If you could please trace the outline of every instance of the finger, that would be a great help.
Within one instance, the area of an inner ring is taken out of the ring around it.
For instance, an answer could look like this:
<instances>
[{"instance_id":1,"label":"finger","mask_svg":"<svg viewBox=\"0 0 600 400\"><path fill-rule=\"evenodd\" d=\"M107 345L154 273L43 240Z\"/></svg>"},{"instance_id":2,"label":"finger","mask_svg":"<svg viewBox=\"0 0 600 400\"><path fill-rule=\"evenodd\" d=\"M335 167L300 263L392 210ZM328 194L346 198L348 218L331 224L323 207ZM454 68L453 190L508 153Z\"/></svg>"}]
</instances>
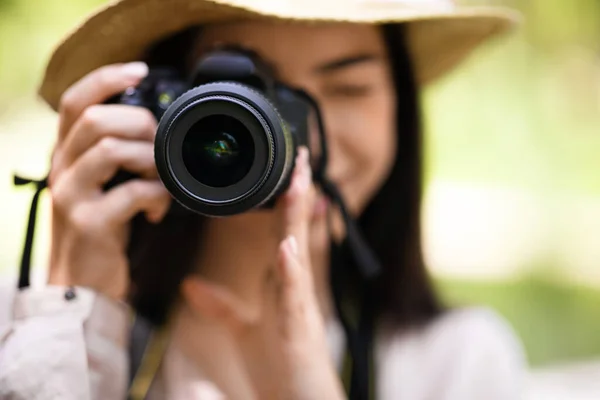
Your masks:
<instances>
[{"instance_id":1,"label":"finger","mask_svg":"<svg viewBox=\"0 0 600 400\"><path fill-rule=\"evenodd\" d=\"M148 220L154 223L160 222L167 212L171 203L172 199L168 191L160 181L156 180L147 180L135 179L118 185L107 192L98 203L99 205L99 211L103 209L107 219L115 226L123 225L132 219L139 212L145 212Z\"/></svg>"},{"instance_id":2,"label":"finger","mask_svg":"<svg viewBox=\"0 0 600 400\"><path fill-rule=\"evenodd\" d=\"M289 235L286 239L281 242L278 255L278 262L276 270L276 278L280 287L281 293L284 294L297 289L302 282L301 269L302 268L298 258L298 246L296 238L292 235Z\"/></svg>"},{"instance_id":3,"label":"finger","mask_svg":"<svg viewBox=\"0 0 600 400\"><path fill-rule=\"evenodd\" d=\"M311 213L315 197L314 188L312 184L312 176L309 164L309 158L308 151L305 147L301 147L296 158L296 167L293 174L290 186L281 199L281 205L283 217L283 233L284 237L291 236L295 237L298 243L300 258L307 262L308 252L308 232Z\"/></svg>"},{"instance_id":4,"label":"finger","mask_svg":"<svg viewBox=\"0 0 600 400\"><path fill-rule=\"evenodd\" d=\"M88 235L105 234L115 229L120 229L137 213L142 211L159 214L165 207L164 203L169 201L166 190L159 181L132 180L114 188L98 199L73 204L65 210L65 214L71 226L81 233Z\"/></svg>"},{"instance_id":5,"label":"finger","mask_svg":"<svg viewBox=\"0 0 600 400\"><path fill-rule=\"evenodd\" d=\"M307 313L314 312L309 309L313 303L311 296L314 296L305 271L298 255L298 246L296 240L293 236L288 236L281 244L279 249L277 269L277 276L279 283L278 297L277 302L280 305L281 317L280 321L282 334L288 339L295 333L302 329L302 323L306 321Z\"/></svg>"},{"instance_id":6,"label":"finger","mask_svg":"<svg viewBox=\"0 0 600 400\"><path fill-rule=\"evenodd\" d=\"M55 170L60 171L70 166L78 157L104 137L111 136L131 140L136 140L153 142L156 130L157 121L150 111L141 107L133 107L122 105L95 105L87 108L73 126L61 147L60 155L55 161Z\"/></svg>"},{"instance_id":7,"label":"finger","mask_svg":"<svg viewBox=\"0 0 600 400\"><path fill-rule=\"evenodd\" d=\"M152 144L147 142L135 142L109 137L105 137L98 144L90 149L74 162L70 168L57 175L51 188L54 200L66 210L78 202L85 201L102 194L103 184L112 178L119 169L123 169L138 175L142 178L155 179L158 175L154 161Z\"/></svg>"},{"instance_id":8,"label":"finger","mask_svg":"<svg viewBox=\"0 0 600 400\"><path fill-rule=\"evenodd\" d=\"M123 64L115 64L101 67L87 75L74 84L62 95L59 107L60 119L58 142L62 142L73 124L87 107L103 102L112 96L122 92L129 87L137 85L148 73L148 66L144 63L138 62Z\"/></svg>"},{"instance_id":9,"label":"finger","mask_svg":"<svg viewBox=\"0 0 600 400\"><path fill-rule=\"evenodd\" d=\"M95 146L90 149L74 162L68 171L72 171L73 177L73 181L78 183L78 189L94 189L108 182L120 168L133 173L138 174L145 178L156 178L158 175L154 158L154 147L152 143L137 141L131 141L109 137L105 137Z\"/></svg>"},{"instance_id":10,"label":"finger","mask_svg":"<svg viewBox=\"0 0 600 400\"><path fill-rule=\"evenodd\" d=\"M188 301L200 315L210 320L221 324L227 328L235 335L241 334L250 326L258 321L258 313L252 311L238 298L231 292L218 284L210 283L203 279L197 276L192 276L185 279L183 286L184 295Z\"/></svg>"}]
</instances>

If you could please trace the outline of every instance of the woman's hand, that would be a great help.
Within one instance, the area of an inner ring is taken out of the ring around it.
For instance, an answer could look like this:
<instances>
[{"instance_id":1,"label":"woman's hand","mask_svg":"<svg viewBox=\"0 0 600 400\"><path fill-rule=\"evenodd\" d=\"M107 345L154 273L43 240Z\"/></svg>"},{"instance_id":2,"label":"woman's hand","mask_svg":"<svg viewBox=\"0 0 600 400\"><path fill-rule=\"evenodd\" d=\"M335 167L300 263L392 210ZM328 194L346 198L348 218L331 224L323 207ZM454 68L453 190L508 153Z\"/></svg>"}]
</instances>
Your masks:
<instances>
[{"instance_id":1,"label":"woman's hand","mask_svg":"<svg viewBox=\"0 0 600 400\"><path fill-rule=\"evenodd\" d=\"M112 96L138 84L147 74L149 68L142 63L105 66L92 72L76 83L65 92L60 103L58 140L53 154L49 183L52 200L52 239L49 284L87 286L115 299L124 299L129 285L128 260L126 256L129 220L142 210L152 223L161 220L170 205L170 195L158 179L153 153L153 144L157 122L149 111L140 107L100 104ZM120 168L141 176L104 192L103 187Z\"/></svg>"},{"instance_id":2,"label":"woman's hand","mask_svg":"<svg viewBox=\"0 0 600 400\"><path fill-rule=\"evenodd\" d=\"M278 262L271 274L265 280L263 305L260 315L251 312L245 304L231 292L223 287L198 277L188 278L182 286L187 299L194 302L193 306L204 316L228 328L244 361L246 371L254 389L256 399L291 399L298 400L321 399L344 399L343 390L328 349L323 319L316 300L310 263L308 239L310 217L314 200L314 188L312 184L307 150L302 148L296 161L296 167L290 188L279 201L278 210L282 215L283 239L279 247Z\"/></svg>"}]
</instances>

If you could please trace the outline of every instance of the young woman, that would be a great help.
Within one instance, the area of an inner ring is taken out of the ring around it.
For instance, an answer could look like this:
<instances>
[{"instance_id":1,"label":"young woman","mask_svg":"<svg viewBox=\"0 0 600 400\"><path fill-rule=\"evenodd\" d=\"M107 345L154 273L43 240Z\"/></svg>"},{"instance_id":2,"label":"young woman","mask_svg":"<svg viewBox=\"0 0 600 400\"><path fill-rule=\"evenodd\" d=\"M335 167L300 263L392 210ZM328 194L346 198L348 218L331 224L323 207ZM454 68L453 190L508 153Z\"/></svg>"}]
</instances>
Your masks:
<instances>
[{"instance_id":1,"label":"young woman","mask_svg":"<svg viewBox=\"0 0 600 400\"><path fill-rule=\"evenodd\" d=\"M14 317L0 338L0 397L15 399L121 399L125 397L159 399L367 399L518 399L524 359L518 341L503 320L487 309L445 309L437 299L423 263L420 238L422 136L419 105L419 89L451 69L478 44L513 25L514 15L507 10L460 8L447 1L288 1L280 2L185 0L169 1L121 0L93 15L58 48L50 61L41 90L42 97L59 113L58 136L47 183L53 200L52 239L48 286L22 289L15 298ZM325 176L339 189L340 200L312 179L309 148L298 150L291 184L272 209L259 209L220 219L167 213L174 200L157 175L153 144L158 122L147 108L107 103L108 99L139 84L154 66L170 66L189 76L198 59L215 47L225 45L250 49L269 65L278 81L303 90L315 100L323 120L322 134L326 136L328 161ZM356 224L382 271L372 279L364 275L347 234L352 229L342 215L342 205ZM128 170L138 177L104 190L117 170ZM149 325L137 324L130 344L132 312Z\"/></svg>"}]
</instances>

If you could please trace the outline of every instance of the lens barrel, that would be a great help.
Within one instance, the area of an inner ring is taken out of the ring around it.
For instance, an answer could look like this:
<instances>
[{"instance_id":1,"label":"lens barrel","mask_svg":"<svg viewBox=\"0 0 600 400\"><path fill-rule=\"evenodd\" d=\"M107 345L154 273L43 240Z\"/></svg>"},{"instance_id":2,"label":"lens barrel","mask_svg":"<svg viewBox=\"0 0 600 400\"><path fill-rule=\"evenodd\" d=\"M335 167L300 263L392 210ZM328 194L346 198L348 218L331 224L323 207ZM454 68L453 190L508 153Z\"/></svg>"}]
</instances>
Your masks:
<instances>
[{"instance_id":1,"label":"lens barrel","mask_svg":"<svg viewBox=\"0 0 600 400\"><path fill-rule=\"evenodd\" d=\"M285 122L265 95L249 86L234 82L221 82L199 85L180 96L166 111L159 122L155 144L155 159L160 178L175 199L185 207L197 213L209 216L224 216L238 214L263 205L276 196L287 186L293 168L296 144Z\"/></svg>"}]
</instances>

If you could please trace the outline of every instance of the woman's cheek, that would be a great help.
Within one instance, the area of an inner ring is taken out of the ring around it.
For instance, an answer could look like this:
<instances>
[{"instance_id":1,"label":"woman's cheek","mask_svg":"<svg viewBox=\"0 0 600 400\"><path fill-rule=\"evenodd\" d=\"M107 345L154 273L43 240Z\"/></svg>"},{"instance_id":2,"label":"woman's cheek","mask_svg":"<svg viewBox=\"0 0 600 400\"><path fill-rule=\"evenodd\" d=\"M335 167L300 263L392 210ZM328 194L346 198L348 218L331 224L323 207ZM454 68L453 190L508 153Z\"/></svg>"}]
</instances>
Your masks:
<instances>
[{"instance_id":1,"label":"woman's cheek","mask_svg":"<svg viewBox=\"0 0 600 400\"><path fill-rule=\"evenodd\" d=\"M393 130L393 116L387 100L383 105L380 96L375 96L364 100L344 101L332 101L322 100L322 113L326 129L329 159L328 172L330 177L337 181L348 207L353 214L360 213L375 194L391 167L395 153L395 134Z\"/></svg>"},{"instance_id":2,"label":"woman's cheek","mask_svg":"<svg viewBox=\"0 0 600 400\"><path fill-rule=\"evenodd\" d=\"M344 146L347 150L344 155L346 159L346 163L351 170L349 184L344 194L352 203L353 212L359 213L364 209L380 188L389 174L394 161L396 150L396 134L393 128L393 121L390 121L391 117L385 108L381 109L366 109L354 116L347 119L346 131L350 142Z\"/></svg>"}]
</instances>

